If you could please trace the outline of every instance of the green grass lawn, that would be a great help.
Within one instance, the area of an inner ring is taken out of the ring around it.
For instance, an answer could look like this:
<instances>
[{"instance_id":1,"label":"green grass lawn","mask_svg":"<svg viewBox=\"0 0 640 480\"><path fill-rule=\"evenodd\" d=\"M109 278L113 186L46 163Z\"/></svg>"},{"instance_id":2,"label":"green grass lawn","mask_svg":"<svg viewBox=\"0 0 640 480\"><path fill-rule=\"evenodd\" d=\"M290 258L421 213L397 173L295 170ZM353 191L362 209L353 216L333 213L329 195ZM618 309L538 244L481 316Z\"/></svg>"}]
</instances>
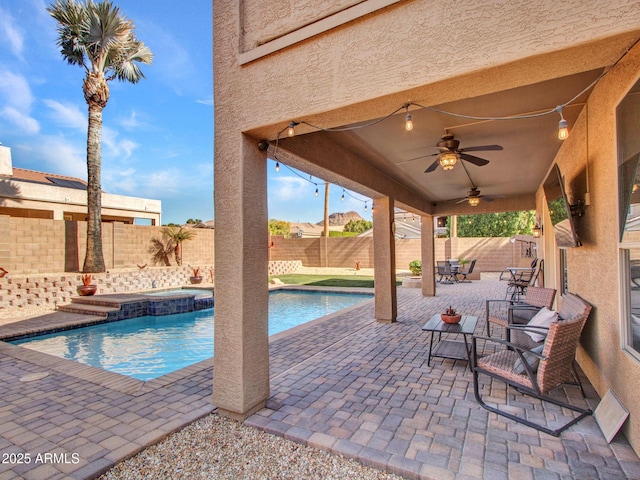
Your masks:
<instances>
[{"instance_id":1,"label":"green grass lawn","mask_svg":"<svg viewBox=\"0 0 640 480\"><path fill-rule=\"evenodd\" d=\"M286 275L273 276L286 284L320 286L345 287L361 287L374 288L374 277L370 276L363 276L347 275L343 276L290 274ZM396 285L401 285L402 281L397 279Z\"/></svg>"}]
</instances>

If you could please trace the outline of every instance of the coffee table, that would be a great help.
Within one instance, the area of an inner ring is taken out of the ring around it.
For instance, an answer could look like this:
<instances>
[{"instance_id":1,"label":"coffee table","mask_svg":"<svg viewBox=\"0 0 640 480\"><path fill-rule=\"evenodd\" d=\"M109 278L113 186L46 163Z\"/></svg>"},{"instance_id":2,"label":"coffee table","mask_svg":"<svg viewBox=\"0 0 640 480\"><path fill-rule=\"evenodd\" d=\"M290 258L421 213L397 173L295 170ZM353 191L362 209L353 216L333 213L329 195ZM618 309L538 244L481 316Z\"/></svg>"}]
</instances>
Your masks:
<instances>
[{"instance_id":1,"label":"coffee table","mask_svg":"<svg viewBox=\"0 0 640 480\"><path fill-rule=\"evenodd\" d=\"M439 313L433 315L429 321L422 327L423 331L431 332L429 348L428 363L428 367L432 357L466 360L469 366L471 363L471 353L469 343L467 340L467 335L473 335L479 317L473 316L463 315L460 322L456 324L448 324L442 321ZM462 335L464 341L448 340L442 340L442 333L449 334L448 337L458 335ZM434 339L436 332L438 335L438 341L434 347Z\"/></svg>"}]
</instances>

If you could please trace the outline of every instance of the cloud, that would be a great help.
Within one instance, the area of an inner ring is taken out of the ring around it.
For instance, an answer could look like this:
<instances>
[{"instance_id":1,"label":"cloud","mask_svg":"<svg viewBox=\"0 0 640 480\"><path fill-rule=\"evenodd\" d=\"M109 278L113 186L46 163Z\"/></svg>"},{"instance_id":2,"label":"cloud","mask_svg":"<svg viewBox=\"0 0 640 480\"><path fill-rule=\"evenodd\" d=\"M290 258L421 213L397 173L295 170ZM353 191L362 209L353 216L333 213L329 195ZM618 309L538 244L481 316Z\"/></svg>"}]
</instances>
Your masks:
<instances>
[{"instance_id":1,"label":"cloud","mask_svg":"<svg viewBox=\"0 0 640 480\"><path fill-rule=\"evenodd\" d=\"M46 170L47 172L77 177L86 180L87 176L86 159L86 153L85 146L83 142L74 141L62 135L40 135L37 142L31 142L26 145L22 143L13 147L26 153L25 157L27 157L37 164L42 162L46 163L46 167L40 166L35 169L40 170Z\"/></svg>"},{"instance_id":2,"label":"cloud","mask_svg":"<svg viewBox=\"0 0 640 480\"><path fill-rule=\"evenodd\" d=\"M102 131L102 141L104 149L103 150L104 155L113 157L126 159L130 157L134 151L139 147L139 144L127 138L119 139L119 133L117 130L103 126Z\"/></svg>"},{"instance_id":3,"label":"cloud","mask_svg":"<svg viewBox=\"0 0 640 480\"><path fill-rule=\"evenodd\" d=\"M213 106L214 104L213 96L210 97L206 99L197 99L196 101L197 103L209 106Z\"/></svg>"},{"instance_id":4,"label":"cloud","mask_svg":"<svg viewBox=\"0 0 640 480\"><path fill-rule=\"evenodd\" d=\"M29 111L33 103L33 96L29 84L24 76L14 73L6 69L0 69L0 94L4 99L4 103L12 106L20 110Z\"/></svg>"},{"instance_id":5,"label":"cloud","mask_svg":"<svg viewBox=\"0 0 640 480\"><path fill-rule=\"evenodd\" d=\"M53 100L44 99L43 101L47 107L51 110L51 115L57 123L86 133L88 126L87 114L76 105L68 102L64 103Z\"/></svg>"},{"instance_id":6,"label":"cloud","mask_svg":"<svg viewBox=\"0 0 640 480\"><path fill-rule=\"evenodd\" d=\"M269 188L269 196L278 201L293 201L298 199L303 195L308 195L309 183L304 179L298 177L288 176L278 176L277 178L273 178L272 184Z\"/></svg>"},{"instance_id":7,"label":"cloud","mask_svg":"<svg viewBox=\"0 0 640 480\"><path fill-rule=\"evenodd\" d=\"M20 129L24 133L31 135L38 133L40 129L39 123L28 115L23 113L12 107L6 107L0 110L0 116Z\"/></svg>"},{"instance_id":8,"label":"cloud","mask_svg":"<svg viewBox=\"0 0 640 480\"><path fill-rule=\"evenodd\" d=\"M8 45L13 55L22 60L24 60L23 56L24 42L24 31L18 27L18 22L15 21L9 12L1 8L0 9L0 39L5 40L1 43Z\"/></svg>"},{"instance_id":9,"label":"cloud","mask_svg":"<svg viewBox=\"0 0 640 480\"><path fill-rule=\"evenodd\" d=\"M131 130L143 128L148 128L150 125L147 123L140 120L138 112L132 110L129 115L130 116L124 117L120 117L117 121L118 125L119 125L127 130Z\"/></svg>"}]
</instances>

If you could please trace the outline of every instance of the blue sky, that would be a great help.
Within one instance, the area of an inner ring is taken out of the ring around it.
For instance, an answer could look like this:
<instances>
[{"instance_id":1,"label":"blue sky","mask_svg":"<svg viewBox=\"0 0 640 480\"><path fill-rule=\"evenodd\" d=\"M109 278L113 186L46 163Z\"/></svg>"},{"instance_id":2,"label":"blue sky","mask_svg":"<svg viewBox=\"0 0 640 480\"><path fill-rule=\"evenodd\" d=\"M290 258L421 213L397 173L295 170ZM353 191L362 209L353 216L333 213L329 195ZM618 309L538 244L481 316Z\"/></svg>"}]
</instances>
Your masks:
<instances>
[{"instance_id":1,"label":"blue sky","mask_svg":"<svg viewBox=\"0 0 640 480\"><path fill-rule=\"evenodd\" d=\"M178 4L173 0L115 0L115 4L137 25L137 35L154 53L153 64L141 66L146 78L136 85L115 81L109 82L111 97L103 113L102 187L107 193L162 199L163 222L184 223L188 218L213 219L213 118L212 41L211 0L191 0ZM56 23L45 9L52 2L41 0L0 0L0 143L11 148L14 166L86 179L86 148L87 106L82 94L83 69L64 62L56 44ZM312 183L284 167L275 173L275 162L268 161L269 217L292 221L320 221L323 215L324 201L324 182L314 177ZM371 201L364 212L364 197L347 192L343 203L341 187L331 185L330 212L354 210L370 220ZM319 184L319 197L314 197L315 183Z\"/></svg>"}]
</instances>

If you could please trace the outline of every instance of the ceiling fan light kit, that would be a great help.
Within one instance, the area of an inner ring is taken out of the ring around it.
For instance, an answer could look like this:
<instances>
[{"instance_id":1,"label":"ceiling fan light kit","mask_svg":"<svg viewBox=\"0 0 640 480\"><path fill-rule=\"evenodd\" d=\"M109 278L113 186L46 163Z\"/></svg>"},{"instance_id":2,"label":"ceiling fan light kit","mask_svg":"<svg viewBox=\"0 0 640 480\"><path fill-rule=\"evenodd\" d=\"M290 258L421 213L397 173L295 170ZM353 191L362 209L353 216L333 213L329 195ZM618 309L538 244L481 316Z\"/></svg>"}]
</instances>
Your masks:
<instances>
[{"instance_id":1,"label":"ceiling fan light kit","mask_svg":"<svg viewBox=\"0 0 640 480\"><path fill-rule=\"evenodd\" d=\"M443 170L450 170L454 167L458 160L458 155L453 152L443 152L438 157L438 163L442 166Z\"/></svg>"}]
</instances>

